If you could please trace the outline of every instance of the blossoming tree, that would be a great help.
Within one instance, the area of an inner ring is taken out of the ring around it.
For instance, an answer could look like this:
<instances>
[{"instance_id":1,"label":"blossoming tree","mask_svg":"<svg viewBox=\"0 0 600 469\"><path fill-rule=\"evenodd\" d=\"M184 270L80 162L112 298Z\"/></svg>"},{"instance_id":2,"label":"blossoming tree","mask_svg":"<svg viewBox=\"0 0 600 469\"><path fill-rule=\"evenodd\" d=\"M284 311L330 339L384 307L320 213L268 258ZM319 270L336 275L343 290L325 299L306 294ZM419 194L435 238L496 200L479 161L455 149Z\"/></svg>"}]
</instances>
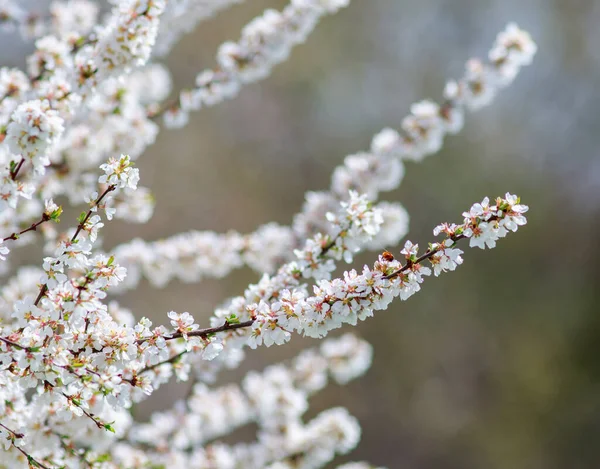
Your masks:
<instances>
[{"instance_id":1,"label":"blossoming tree","mask_svg":"<svg viewBox=\"0 0 600 469\"><path fill-rule=\"evenodd\" d=\"M397 299L405 300L420 291L426 278L455 270L463 261L463 247L494 248L497 241L526 223L527 206L511 193L471 205L456 223L440 223L425 250L408 240L395 255L391 253L408 231L408 214L399 203L379 201L380 194L400 186L406 161L418 161L440 149L445 135L460 132L465 111L476 111L487 104L531 61L537 48L527 33L512 24L499 34L486 61L468 60L464 76L447 84L442 105L426 100L413 105L398 131L387 128L375 135L369 150L347 156L335 170L328 190L306 193L306 202L289 227L270 223L249 234L191 231L157 241L133 240L105 253L97 245L98 232L114 217L143 224L152 215L153 205L149 190L139 185L140 174L133 164L155 140L160 129L186 126L189 114L235 97L246 84L265 79L274 66L287 59L293 46L303 42L322 18L348 5L349 0L293 0L281 11L268 10L245 26L238 41L224 43L218 50L215 68L199 72L195 86L179 92L171 102L169 73L159 62L184 33L237 0L113 0L109 14L101 21L97 5L90 0L52 0L48 14L24 11L17 0L1 0L0 26L35 42L25 70L0 68L0 252L3 272L0 311L0 468L170 468L261 469L318 468L356 447L361 433L358 423L344 408L329 409L306 423L303 418L310 396L325 387L329 378L343 384L363 374L371 364L372 346L350 333L328 339L328 332L365 320ZM208 324L198 325L192 313L167 312L164 326L136 316L117 302L117 294L136 287L143 277L160 289L175 278L194 283L211 276L220 278L245 265L262 275L257 283L215 309ZM251 348L284 344L297 334L324 339L320 347L304 351L294 360L248 374L239 385L209 386L222 369L238 367ZM195 383L188 396L144 423L134 422L129 409L170 379L190 380ZM37 266L11 266L11 252L33 243L43 243L45 256ZM256 442L228 445L218 439L251 421L259 427ZM353 256L364 249L379 252L372 265L335 274L340 263L353 263ZM58 224L63 210L55 201L86 207L70 229ZM341 466L345 469L374 467L359 461Z\"/></svg>"}]
</instances>

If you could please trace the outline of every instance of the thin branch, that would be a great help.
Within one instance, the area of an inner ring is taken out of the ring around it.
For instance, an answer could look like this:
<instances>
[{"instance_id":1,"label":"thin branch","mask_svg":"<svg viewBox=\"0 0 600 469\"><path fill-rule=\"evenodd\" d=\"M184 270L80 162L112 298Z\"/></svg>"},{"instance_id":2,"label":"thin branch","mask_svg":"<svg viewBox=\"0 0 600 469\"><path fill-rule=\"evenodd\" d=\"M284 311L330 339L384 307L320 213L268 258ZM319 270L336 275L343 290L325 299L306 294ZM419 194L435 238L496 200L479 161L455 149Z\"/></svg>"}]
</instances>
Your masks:
<instances>
[{"instance_id":1,"label":"thin branch","mask_svg":"<svg viewBox=\"0 0 600 469\"><path fill-rule=\"evenodd\" d=\"M205 337L211 334L225 331L248 327L254 323L253 319L247 321L239 323L232 323L226 322L220 326L192 331L186 334L189 337ZM177 332L163 339L168 340L172 340L182 338L183 334L181 332ZM137 344L141 344L145 342L154 338L154 336L138 339Z\"/></svg>"},{"instance_id":2,"label":"thin branch","mask_svg":"<svg viewBox=\"0 0 600 469\"><path fill-rule=\"evenodd\" d=\"M106 195L116 189L116 185L113 184L107 187L103 193L94 201L83 220L79 223L75 232L73 236L70 241L72 243L76 240L81 231L85 228L85 225L90 217L95 210L94 209L99 205ZM46 294L48 292L48 288L47 283L43 284L35 301L34 300L34 305L37 306L41 300Z\"/></svg>"},{"instance_id":3,"label":"thin branch","mask_svg":"<svg viewBox=\"0 0 600 469\"><path fill-rule=\"evenodd\" d=\"M30 231L36 231L37 227L50 220L50 216L46 213L43 213L41 220L30 225L31 226L19 232L12 233L12 234L4 238L3 237L3 241L13 240L17 240L20 236Z\"/></svg>"},{"instance_id":4,"label":"thin branch","mask_svg":"<svg viewBox=\"0 0 600 469\"><path fill-rule=\"evenodd\" d=\"M403 266L399 269L385 276L384 278L389 280L396 277L409 269L416 264L420 264L424 261L431 258L438 252L449 247L440 244L433 250L429 249L422 255L413 261L409 261ZM454 242L453 246L460 240L467 238L463 233L459 235L453 235L448 237ZM499 216L494 215L489 218L486 222L494 222L500 220Z\"/></svg>"},{"instance_id":5,"label":"thin branch","mask_svg":"<svg viewBox=\"0 0 600 469\"><path fill-rule=\"evenodd\" d=\"M410 261L399 269L389 274L384 277L385 279L389 280L398 276L409 269L416 264L420 264L424 261L434 256L438 252L444 249L448 248L448 246L444 247L440 246L432 250L429 250L415 260L414 261ZM464 235L459 235L449 238L456 243L456 242L467 237Z\"/></svg>"},{"instance_id":6,"label":"thin branch","mask_svg":"<svg viewBox=\"0 0 600 469\"><path fill-rule=\"evenodd\" d=\"M25 158L22 157L20 161L16 167L10 170L10 177L13 181L15 180L25 161Z\"/></svg>"},{"instance_id":7,"label":"thin branch","mask_svg":"<svg viewBox=\"0 0 600 469\"><path fill-rule=\"evenodd\" d=\"M193 331L186 334L187 336L198 337L205 337L211 334L231 330L249 327L254 323L255 319L251 319L244 322L232 324L226 322L221 326ZM188 349L183 351L165 360L144 368L139 372L140 374L154 369L162 365L172 363L176 361L184 355L188 353ZM319 256L320 257L325 255L335 244L340 235L339 234L324 246ZM164 337L165 340L170 340L182 338L184 334L177 332L168 337ZM153 336L140 339L137 340L138 345L154 338Z\"/></svg>"},{"instance_id":8,"label":"thin branch","mask_svg":"<svg viewBox=\"0 0 600 469\"><path fill-rule=\"evenodd\" d=\"M18 433L5 426L4 424L0 423L0 427L4 428L7 431L13 435L15 439L16 438L19 439L24 437L24 434L20 433Z\"/></svg>"},{"instance_id":9,"label":"thin branch","mask_svg":"<svg viewBox=\"0 0 600 469\"><path fill-rule=\"evenodd\" d=\"M112 184L106 188L104 192L96 199L88 211L85 217L79 224L72 238L71 237L71 242L74 242L77 238L82 229L84 229L86 223L93 213L95 208L99 205L106 195L116 189L116 185Z\"/></svg>"},{"instance_id":10,"label":"thin branch","mask_svg":"<svg viewBox=\"0 0 600 469\"><path fill-rule=\"evenodd\" d=\"M0 341L4 342L5 343L10 346L14 347L20 350L32 351L31 347L23 346L4 337L0 337Z\"/></svg>"},{"instance_id":11,"label":"thin branch","mask_svg":"<svg viewBox=\"0 0 600 469\"><path fill-rule=\"evenodd\" d=\"M235 324L225 323L221 326L211 328L207 328L187 333L187 336L200 337L205 337L214 333L249 327L256 321L252 319L247 321ZM150 365L140 370L140 374L154 369L162 365L176 362L181 357L188 352L188 350L184 350L166 360ZM184 337L181 333L177 332L170 336L163 339L167 340L171 340ZM137 343L140 344L152 339L154 337L147 337L149 338L138 339Z\"/></svg>"},{"instance_id":12,"label":"thin branch","mask_svg":"<svg viewBox=\"0 0 600 469\"><path fill-rule=\"evenodd\" d=\"M43 469L51 469L50 467L45 465L38 461L20 447L14 443L14 439L20 439L24 437L24 434L15 432L0 422L0 427L4 428L8 433L12 434L12 438L11 445L25 456L27 460L30 467L34 466Z\"/></svg>"},{"instance_id":13,"label":"thin branch","mask_svg":"<svg viewBox=\"0 0 600 469\"><path fill-rule=\"evenodd\" d=\"M104 429L109 430L106 428L106 424L103 423L92 414L85 409L78 401L78 399L73 396L70 396L65 393L61 392L59 393L65 397L68 401L80 409L84 414L87 417L94 422L95 425L100 429ZM55 386L49 385L53 388Z\"/></svg>"},{"instance_id":14,"label":"thin branch","mask_svg":"<svg viewBox=\"0 0 600 469\"><path fill-rule=\"evenodd\" d=\"M187 337L206 337L207 335L214 334L218 332L230 331L236 329L241 329L245 327L249 327L254 323L254 319L253 319L235 324L231 324L227 322L221 326L215 327L210 327L196 331L188 332ZM175 362L189 351L188 350L184 350L167 359L141 369L139 373L141 374L159 367L160 366ZM163 339L168 340L179 339L183 337L182 332L177 332L169 337ZM146 337L142 339L138 339L137 343L141 344L153 338L154 337Z\"/></svg>"},{"instance_id":15,"label":"thin branch","mask_svg":"<svg viewBox=\"0 0 600 469\"><path fill-rule=\"evenodd\" d=\"M180 358L185 354L187 353L187 350L183 350L177 354L165 360L152 365L150 365L140 370L138 374L141 374L145 372L150 371L154 369L163 365L176 362Z\"/></svg>"}]
</instances>

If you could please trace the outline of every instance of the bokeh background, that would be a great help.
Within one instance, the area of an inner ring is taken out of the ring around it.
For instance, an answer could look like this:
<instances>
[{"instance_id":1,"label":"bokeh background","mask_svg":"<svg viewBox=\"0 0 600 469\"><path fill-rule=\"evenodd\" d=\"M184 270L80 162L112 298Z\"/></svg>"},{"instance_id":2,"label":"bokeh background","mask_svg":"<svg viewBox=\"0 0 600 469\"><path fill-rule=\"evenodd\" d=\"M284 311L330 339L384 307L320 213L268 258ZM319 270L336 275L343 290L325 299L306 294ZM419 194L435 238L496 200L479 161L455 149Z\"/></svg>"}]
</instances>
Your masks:
<instances>
[{"instance_id":1,"label":"bokeh background","mask_svg":"<svg viewBox=\"0 0 600 469\"><path fill-rule=\"evenodd\" d=\"M467 250L464 265L454 273L427 282L422 293L379 314L352 330L374 344L375 362L366 376L342 388L333 386L315 397L308 418L327 407L344 405L360 420L363 430L362 445L342 461L364 459L390 468L439 469L554 469L600 468L600 99L600 2L591 0L354 0L348 8L323 20L314 33L267 79L244 89L238 98L194 115L185 130L161 132L156 143L139 161L143 184L151 188L157 199L155 216L144 227L115 221L106 228L107 248L135 236L152 240L190 229L249 232L271 220L286 224L301 207L305 191L328 188L331 171L348 154L368 148L371 136L385 126L399 127L412 102L428 97L439 101L446 79L461 76L466 59L485 56L497 33L511 20L530 31L540 48L534 62L489 108L467 116L464 132L447 139L442 151L419 164L409 164L402 188L383 197L401 201L411 214L410 239L423 244L431 239L431 229L440 221L454 221L476 200L509 192L518 193L531 208L527 227L489 252ZM192 84L198 71L215 65L214 54L221 41L238 38L241 26L268 7L283 8L283 0L248 0L203 24L180 42L166 61L173 73L175 90ZM172 283L163 291L145 284L119 301L160 323L168 310L190 311L202 322L215 306L258 277L244 269L225 280L206 280L199 284ZM291 356L316 341L295 337L288 346L251 352L242 369L222 375L221 382L239 378L243 373ZM135 411L143 419L152 409L165 408L186 386L169 384ZM355 261L355 266L373 262L376 253L367 253ZM252 429L239 437L251 438Z\"/></svg>"}]
</instances>

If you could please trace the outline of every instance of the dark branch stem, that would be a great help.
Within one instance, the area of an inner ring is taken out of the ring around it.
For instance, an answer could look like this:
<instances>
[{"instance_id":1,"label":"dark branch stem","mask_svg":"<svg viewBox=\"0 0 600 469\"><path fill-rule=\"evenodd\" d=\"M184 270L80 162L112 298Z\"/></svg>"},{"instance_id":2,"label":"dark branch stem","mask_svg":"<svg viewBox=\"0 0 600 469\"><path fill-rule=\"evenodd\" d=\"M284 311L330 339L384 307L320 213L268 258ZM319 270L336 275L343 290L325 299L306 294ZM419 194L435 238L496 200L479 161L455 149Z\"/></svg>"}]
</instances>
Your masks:
<instances>
[{"instance_id":1,"label":"dark branch stem","mask_svg":"<svg viewBox=\"0 0 600 469\"><path fill-rule=\"evenodd\" d=\"M86 223L93 213L95 208L99 205L106 195L116 189L116 185L113 184L107 187L103 193L95 200L92 206L88 211L85 217L79 224L72 238L71 237L71 242L74 242L77 238L82 229L84 228Z\"/></svg>"},{"instance_id":2,"label":"dark branch stem","mask_svg":"<svg viewBox=\"0 0 600 469\"><path fill-rule=\"evenodd\" d=\"M20 447L18 446L12 440L11 445L25 456L30 466L35 466L41 469L50 469L50 467L45 465L38 461ZM20 439L24 437L24 434L18 433L12 430L3 424L1 422L0 425L1 427L11 434L13 439Z\"/></svg>"},{"instance_id":3,"label":"dark branch stem","mask_svg":"<svg viewBox=\"0 0 600 469\"><path fill-rule=\"evenodd\" d=\"M113 184L107 187L103 193L96 199L86 214L83 220L79 223L75 232L73 236L70 240L72 244L77 238L80 233L85 227L85 225L91 216L95 209L108 194L116 189L116 185ZM48 290L47 284L43 284L35 301L34 300L34 305L37 306L41 300L46 294Z\"/></svg>"},{"instance_id":4,"label":"dark branch stem","mask_svg":"<svg viewBox=\"0 0 600 469\"><path fill-rule=\"evenodd\" d=\"M211 334L225 331L248 327L254 323L253 319L247 321L238 323L231 324L227 322L220 326L209 328L202 329L190 332L186 334L189 337L205 337ZM163 339L168 340L172 340L182 338L183 334L181 332L177 332ZM136 343L140 344L152 339L154 337L148 337L146 338L138 339Z\"/></svg>"},{"instance_id":5,"label":"dark branch stem","mask_svg":"<svg viewBox=\"0 0 600 469\"><path fill-rule=\"evenodd\" d=\"M24 434L18 433L12 430L6 426L4 424L0 423L0 427L4 428L7 431L13 435L15 439L16 438L19 439L24 437Z\"/></svg>"},{"instance_id":6,"label":"dark branch stem","mask_svg":"<svg viewBox=\"0 0 600 469\"><path fill-rule=\"evenodd\" d=\"M443 249L441 247L431 250L429 250L415 260L406 264L399 269L383 277L388 280L396 277L402 273L408 270L413 266L417 264L420 264L424 261L434 256L435 254ZM463 235L459 235L451 238L454 242L467 237Z\"/></svg>"},{"instance_id":7,"label":"dark branch stem","mask_svg":"<svg viewBox=\"0 0 600 469\"><path fill-rule=\"evenodd\" d=\"M106 426L92 414L90 413L79 403L77 401L73 396L70 396L65 393L61 392L60 394L64 397L71 403L80 409L84 414L87 417L94 422L94 423L98 428L102 429Z\"/></svg>"},{"instance_id":8,"label":"dark branch stem","mask_svg":"<svg viewBox=\"0 0 600 469\"><path fill-rule=\"evenodd\" d=\"M201 337L205 337L211 334L231 330L249 327L254 323L254 319L252 319L247 321L235 324L231 324L226 322L221 326L210 328L201 329L196 331L189 332L186 336ZM184 350L166 360L150 365L140 370L140 374L154 369L162 365L175 362L182 356L189 351ZM165 338L165 340L171 340L184 337L179 332ZM138 339L137 343L140 344L153 338L149 337L149 338Z\"/></svg>"},{"instance_id":9,"label":"dark branch stem","mask_svg":"<svg viewBox=\"0 0 600 469\"><path fill-rule=\"evenodd\" d=\"M0 341L4 342L5 343L10 346L14 347L20 350L24 350L31 351L30 347L23 346L6 338L2 337L0 337Z\"/></svg>"},{"instance_id":10,"label":"dark branch stem","mask_svg":"<svg viewBox=\"0 0 600 469\"><path fill-rule=\"evenodd\" d=\"M187 350L182 350L184 351L177 353L179 354L174 355L168 359L146 367L139 371L139 375L145 372L150 371L162 365L163 365L176 362L176 361L186 353L187 353Z\"/></svg>"},{"instance_id":11,"label":"dark branch stem","mask_svg":"<svg viewBox=\"0 0 600 469\"><path fill-rule=\"evenodd\" d=\"M16 167L12 170L10 172L10 176L13 181L15 180L25 161L25 158L22 157L20 161Z\"/></svg>"},{"instance_id":12,"label":"dark branch stem","mask_svg":"<svg viewBox=\"0 0 600 469\"><path fill-rule=\"evenodd\" d=\"M11 235L4 238L3 237L3 241L13 240L17 240L20 236L30 231L36 231L38 226L50 220L50 216L46 213L44 213L39 221L34 223L29 227L19 232L12 233Z\"/></svg>"}]
</instances>

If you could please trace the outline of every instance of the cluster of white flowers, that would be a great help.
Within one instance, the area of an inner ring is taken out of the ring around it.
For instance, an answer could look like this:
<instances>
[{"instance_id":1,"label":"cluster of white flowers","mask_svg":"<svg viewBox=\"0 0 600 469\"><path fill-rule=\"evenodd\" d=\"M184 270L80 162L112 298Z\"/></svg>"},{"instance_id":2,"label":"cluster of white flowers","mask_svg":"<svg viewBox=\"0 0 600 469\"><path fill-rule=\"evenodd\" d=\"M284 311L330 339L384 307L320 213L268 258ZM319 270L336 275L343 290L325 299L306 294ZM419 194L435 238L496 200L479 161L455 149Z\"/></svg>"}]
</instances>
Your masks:
<instances>
[{"instance_id":1,"label":"cluster of white flowers","mask_svg":"<svg viewBox=\"0 0 600 469\"><path fill-rule=\"evenodd\" d=\"M145 242L138 239L116 247L111 251L128 269L130 274L120 289L135 288L143 276L159 287L174 279L194 283L205 277L222 278L235 269L245 265L260 273L271 273L283 262L293 260L293 249L303 245L308 238L319 232L333 234L325 214L336 210L340 201L346 200L351 190L367 194L370 200L376 200L380 192L397 189L405 174L404 161L415 161L439 150L445 133L457 133L462 126L465 107L476 110L484 103L472 93L460 99L448 99L441 107L430 101L422 101L411 107L412 114L406 117L402 124L404 135L388 128L374 136L370 151L347 156L342 164L334 170L329 191L308 192L302 212L296 215L292 227L287 227L272 223L262 226L256 231L244 236L234 232L220 234L210 231L182 233L156 242ZM498 37L490 53L490 65L481 65L486 71L487 86L496 90L509 84L504 77L508 74L513 78L520 67L529 63L535 51L535 45L526 33L511 23ZM408 215L400 203L380 202L377 206L383 219L380 229L366 245L372 250L379 250L396 244L408 233ZM467 73L461 80L449 82L447 89L477 89L469 71L476 60L472 59L467 64Z\"/></svg>"},{"instance_id":2,"label":"cluster of white flowers","mask_svg":"<svg viewBox=\"0 0 600 469\"><path fill-rule=\"evenodd\" d=\"M196 88L182 91L177 104L169 107L164 114L164 121L166 126L175 128L184 126L187 122L189 112L198 110L206 106L212 106L226 99L230 99L236 96L243 85L257 81L269 75L273 66L287 59L293 47L305 41L323 15L334 13L348 5L350 0L291 0L290 4L280 12L270 9L265 11L263 15L254 19L243 28L241 39L237 42L227 42L221 45L217 54L218 69L202 71L196 78Z\"/></svg>"},{"instance_id":3,"label":"cluster of white flowers","mask_svg":"<svg viewBox=\"0 0 600 469\"><path fill-rule=\"evenodd\" d=\"M18 233L24 225L36 223L44 200L66 195L72 204L82 203L95 187L95 172L99 163L123 152L136 159L156 137L158 126L149 119L147 106L165 98L171 88L168 73L161 65L151 65L133 74L131 70L144 64L150 56L163 6L161 2L118 2L102 27L97 24L98 5L86 0L52 1L48 15L31 14L40 21L33 37L38 37L33 54L27 60L28 75L16 69L0 67L0 208L8 206L13 210L0 212L0 224L7 233ZM128 190L110 201L118 210L116 216L135 222L145 222L151 216L154 202L146 188L136 192ZM51 252L62 235L43 225L40 229L47 241L47 251ZM32 236L24 236L20 243L34 242ZM12 12L9 2L0 7ZM23 20L27 15L16 15Z\"/></svg>"},{"instance_id":4,"label":"cluster of white flowers","mask_svg":"<svg viewBox=\"0 0 600 469\"><path fill-rule=\"evenodd\" d=\"M35 170L41 173L45 172L44 167L50 163L48 156L49 150L61 136L64 130L63 121L56 110L51 109L47 101L33 100L19 105L13 113L6 131L6 140L9 151L29 160Z\"/></svg>"},{"instance_id":5,"label":"cluster of white flowers","mask_svg":"<svg viewBox=\"0 0 600 469\"><path fill-rule=\"evenodd\" d=\"M169 73L162 65L148 62L167 53L179 37L200 21L239 0L111 0L112 10L99 22L99 7L90 0L53 0L47 13L29 13L18 1L0 0L0 29L17 29L23 37L35 40L35 49L27 60L26 72L2 66L0 75L0 276L9 271L10 252L43 238L44 257L39 267L22 267L2 283L0 297L0 467L84 467L119 468L184 467L208 469L319 468L355 447L361 435L358 423L345 409L333 408L304 423L309 396L326 386L329 376L341 385L363 374L371 364L372 346L352 335L326 339L318 350L307 350L289 364L272 366L262 373L248 373L241 386L209 387L220 370L239 366L248 348L284 344L296 334L320 338L345 324L354 325L388 306L395 297L405 300L420 290L425 277L453 270L464 261L457 243L468 238L470 247L493 248L497 241L526 223L526 207L512 194L473 205L460 224L440 224L433 233L444 237L419 255L418 246L407 240L398 260L386 250L372 266L333 277L340 262L352 263L356 252L395 245L408 232L408 214L399 203L377 202L380 192L397 188L404 175L404 160L418 160L440 149L444 135L461 130L464 110L486 105L532 58L536 49L528 34L511 24L498 37L486 64L472 59L463 78L446 86L444 103L440 106L428 101L415 104L397 132L388 128L374 137L370 151L348 156L334 172L329 191L307 193L305 205L289 227L269 223L248 234L192 231L149 243L138 239L103 252L100 248L102 227L115 217L142 224L152 216L153 200L149 190L138 185L141 176L133 164L155 140L159 129L153 118L162 114L168 124L184 124L188 112L235 96L242 85L261 79L313 30L321 17L348 5L348 0L294 0L280 12L268 10L244 27L240 41L222 44L217 55L218 68L200 73L195 89L181 92L176 106L163 103L172 88ZM167 312L165 327L139 318L108 295L136 287L144 276L159 288L175 278L185 282L199 282L205 277L222 277L245 264L264 276L215 310L204 328L190 312ZM171 408L153 415L149 424L134 423L130 408L173 377L194 383L189 394ZM217 440L249 422L258 425L256 442L228 445ZM56 228L62 213L59 197L75 206L87 203L74 228L60 231ZM349 463L339 469L373 469L368 463Z\"/></svg>"},{"instance_id":6,"label":"cluster of white flowers","mask_svg":"<svg viewBox=\"0 0 600 469\"><path fill-rule=\"evenodd\" d=\"M258 228L255 232L245 235L233 231L223 234L210 231L193 231L178 234L163 240L152 242L146 242L140 239L136 239L118 246L111 251L128 270L128 276L120 286L120 290L136 288L143 275L155 286L162 287L175 278L183 282L196 283L205 277L223 278L236 268L247 265L259 272L272 272L288 255L293 249L291 232L289 228L273 223L269 223Z\"/></svg>"},{"instance_id":7,"label":"cluster of white flowers","mask_svg":"<svg viewBox=\"0 0 600 469\"><path fill-rule=\"evenodd\" d=\"M32 11L27 11L20 6L21 2L14 0L1 0L0 5L0 29L7 31L17 29L24 40L35 39L49 34L65 37L69 36L73 37L73 33L81 35L89 33L96 24L98 12L98 7L96 3L90 0L75 0L53 1L49 6L48 14Z\"/></svg>"},{"instance_id":8,"label":"cluster of white flowers","mask_svg":"<svg viewBox=\"0 0 600 469\"><path fill-rule=\"evenodd\" d=\"M161 57L165 56L169 53L171 49L183 35L193 30L200 22L233 5L241 2L244 0L170 0L161 18L158 36L156 45L153 51L154 55Z\"/></svg>"},{"instance_id":9,"label":"cluster of white flowers","mask_svg":"<svg viewBox=\"0 0 600 469\"><path fill-rule=\"evenodd\" d=\"M263 343L267 345L283 343L294 330L310 337L323 337L331 330L346 324L356 325L357 321L371 317L374 311L386 309L394 298L407 299L420 290L425 277L431 275L432 270L422 264L426 260L430 261L436 276L445 271L452 271L462 263L462 251L454 247L460 238L470 238L470 246L494 248L497 240L526 223L524 215L528 207L518 203L520 199L507 193L505 198L496 198L496 205L490 206L487 198L480 204L475 204L470 211L464 213L464 223L459 225L439 225L433 233L446 235L446 239L438 243L432 243L421 259L418 254L418 246L407 240L401 252L407 261L403 264L388 253L381 256L372 269L365 266L361 273L353 270L344 273L343 277L330 280L326 278L320 279L314 288L314 296L307 295L305 289L284 290L271 301L262 300L257 306L247 307L253 320L250 347Z\"/></svg>"},{"instance_id":10,"label":"cluster of white flowers","mask_svg":"<svg viewBox=\"0 0 600 469\"><path fill-rule=\"evenodd\" d=\"M128 431L132 446L143 446L146 450L142 457L169 466L177 462L183 467L195 467L193 452L210 441L228 434L235 429L254 422L259 426L260 438L251 448L253 465L243 467L265 468L271 461L284 459L285 454L275 452L284 450L288 455L297 452L298 445L305 446L315 439L315 429L323 436L326 429L315 423L311 424L309 432L302 426L301 418L308 408L308 398L326 386L329 374L337 383L343 384L362 375L369 368L372 357L372 346L349 333L339 338L326 340L318 350L310 349L303 352L288 365L281 364L272 366L260 373L250 372L240 385L230 385L212 389L201 383L195 384L185 402L179 401L168 411L154 413L150 422L143 424L134 424ZM214 467L231 467L231 462L241 465L247 456L246 452L216 452ZM339 426L344 429L344 433L355 432L355 422L350 420L352 427L343 426L346 414L339 412L330 414L329 419L340 419ZM180 453L185 450L191 458L182 462ZM279 443L277 448L273 447L277 438ZM331 451L331 446L327 445L325 451ZM334 455L329 452L327 461ZM203 452L211 453L206 447ZM320 467L314 463L311 467Z\"/></svg>"},{"instance_id":11,"label":"cluster of white flowers","mask_svg":"<svg viewBox=\"0 0 600 469\"><path fill-rule=\"evenodd\" d=\"M390 128L384 129L374 136L369 152L359 153L345 157L344 164L334 170L329 191L315 192L307 197L302 212L294 217L293 230L301 240L316 232L327 230L323 215L334 208L352 190L367 194L370 199L375 202L380 192L393 190L399 186L405 173L403 161L420 161L425 157L440 150L445 135L458 133L463 127L465 109L476 110L490 103L498 91L511 83L521 67L530 63L537 49L529 34L511 23L498 36L489 54L490 63L486 64L474 58L467 62L465 76L459 80L448 82L444 91L445 101L440 105L428 100L416 103L411 108L411 114L403 119L400 132ZM374 240L376 249L397 244L405 232L395 231L400 237L393 237L394 230L385 230L381 238Z\"/></svg>"},{"instance_id":12,"label":"cluster of white flowers","mask_svg":"<svg viewBox=\"0 0 600 469\"><path fill-rule=\"evenodd\" d=\"M122 0L115 3L112 19L98 35L98 41L93 54L93 64L98 69L100 76L107 76L144 65L150 57L158 33L159 17L165 9L166 0Z\"/></svg>"}]
</instances>

